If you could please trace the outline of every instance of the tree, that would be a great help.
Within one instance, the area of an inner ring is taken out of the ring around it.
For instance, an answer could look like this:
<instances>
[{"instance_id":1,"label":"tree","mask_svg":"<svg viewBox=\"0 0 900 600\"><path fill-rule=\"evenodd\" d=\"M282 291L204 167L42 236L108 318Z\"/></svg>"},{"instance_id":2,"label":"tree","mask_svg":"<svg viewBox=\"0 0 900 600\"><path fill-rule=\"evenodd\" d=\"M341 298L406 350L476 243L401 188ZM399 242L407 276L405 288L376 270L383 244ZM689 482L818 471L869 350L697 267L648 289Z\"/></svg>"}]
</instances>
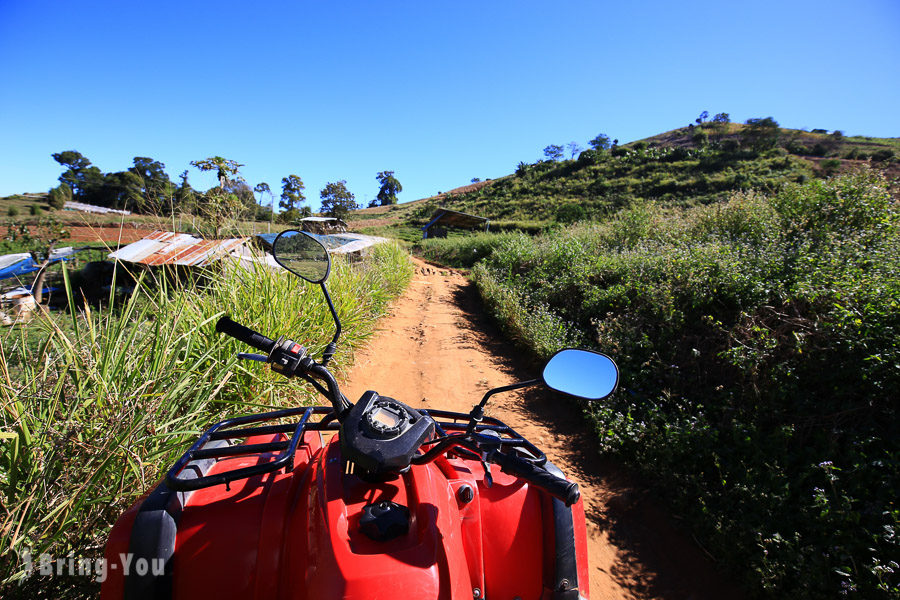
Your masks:
<instances>
[{"instance_id":1,"label":"tree","mask_svg":"<svg viewBox=\"0 0 900 600\"><path fill-rule=\"evenodd\" d=\"M764 118L751 118L746 121L742 133L742 143L750 147L759 152L774 148L777 144L780 131L778 123L771 117Z\"/></svg>"},{"instance_id":2,"label":"tree","mask_svg":"<svg viewBox=\"0 0 900 600\"><path fill-rule=\"evenodd\" d=\"M229 180L239 176L239 169L244 166L232 160L217 156L213 157L191 162L190 164L202 171L217 171L217 175L219 182L219 187L224 188Z\"/></svg>"},{"instance_id":3,"label":"tree","mask_svg":"<svg viewBox=\"0 0 900 600\"><path fill-rule=\"evenodd\" d=\"M175 189L175 200L179 210L185 211L193 213L196 209L196 202L197 198L195 193L188 180L189 173L186 169L179 177L182 183Z\"/></svg>"},{"instance_id":4,"label":"tree","mask_svg":"<svg viewBox=\"0 0 900 600\"><path fill-rule=\"evenodd\" d=\"M608 150L611 146L610 138L606 134L600 133L593 139L588 142L591 147L595 150L602 151Z\"/></svg>"},{"instance_id":5,"label":"tree","mask_svg":"<svg viewBox=\"0 0 900 600\"><path fill-rule=\"evenodd\" d=\"M259 182L253 189L255 193L261 194L258 203L262 206L263 196L267 194L271 194L271 190L269 184L265 182Z\"/></svg>"},{"instance_id":6,"label":"tree","mask_svg":"<svg viewBox=\"0 0 900 600\"><path fill-rule=\"evenodd\" d=\"M136 175L140 181L141 191L146 201L156 208L161 208L166 204L165 200L171 200L175 191L175 187L164 170L166 165L149 157L134 157L133 166L127 170Z\"/></svg>"},{"instance_id":7,"label":"tree","mask_svg":"<svg viewBox=\"0 0 900 600\"><path fill-rule=\"evenodd\" d=\"M133 172L129 170L120 172L109 173L104 177L103 184L93 196L94 202L106 207L124 210L138 210L144 207L143 183L140 177Z\"/></svg>"},{"instance_id":8,"label":"tree","mask_svg":"<svg viewBox=\"0 0 900 600\"><path fill-rule=\"evenodd\" d=\"M708 111L703 111L700 115L695 121L698 125L702 125L704 121L705 122L709 115Z\"/></svg>"},{"instance_id":9,"label":"tree","mask_svg":"<svg viewBox=\"0 0 900 600\"><path fill-rule=\"evenodd\" d=\"M58 187L51 189L48 195L48 203L53 209L58 210L63 209L66 203L67 202L72 200L72 189L65 183L61 183Z\"/></svg>"},{"instance_id":10,"label":"tree","mask_svg":"<svg viewBox=\"0 0 900 600\"><path fill-rule=\"evenodd\" d=\"M567 147L570 153L570 159L574 159L576 155L580 153L582 149L577 142L572 141L567 144Z\"/></svg>"},{"instance_id":11,"label":"tree","mask_svg":"<svg viewBox=\"0 0 900 600\"><path fill-rule=\"evenodd\" d=\"M260 194L259 202L260 209L257 210L257 221L263 220L267 221L274 222L274 194L272 194L269 184L265 182L259 182L254 188L254 192ZM270 204L264 213L261 209L263 205L263 199L264 195L268 195L270 198Z\"/></svg>"},{"instance_id":12,"label":"tree","mask_svg":"<svg viewBox=\"0 0 900 600\"><path fill-rule=\"evenodd\" d=\"M243 178L239 178L228 182L224 188L220 188L227 194L235 197L245 214L250 215L255 214L256 206L256 200L253 191Z\"/></svg>"},{"instance_id":13,"label":"tree","mask_svg":"<svg viewBox=\"0 0 900 600\"><path fill-rule=\"evenodd\" d=\"M300 177L293 174L282 179L282 193L280 197L279 207L287 211L289 211L297 207L305 201L305 197L303 193L305 186Z\"/></svg>"},{"instance_id":14,"label":"tree","mask_svg":"<svg viewBox=\"0 0 900 600\"><path fill-rule=\"evenodd\" d=\"M562 160L564 156L563 147L559 145L549 145L543 149L544 156L553 161L558 161Z\"/></svg>"},{"instance_id":15,"label":"tree","mask_svg":"<svg viewBox=\"0 0 900 600\"><path fill-rule=\"evenodd\" d=\"M728 126L730 122L730 117L728 113L718 113L711 119L710 123L715 136L715 143L718 145L726 132L727 134Z\"/></svg>"},{"instance_id":16,"label":"tree","mask_svg":"<svg viewBox=\"0 0 900 600\"><path fill-rule=\"evenodd\" d=\"M218 188L211 188L205 193L199 196L196 208L197 212L204 221L202 225L207 234L212 234L216 238L220 238L229 223L240 218L247 210L255 205L255 199L252 192L240 175L239 169L244 165L232 160L217 156L190 162L191 165L202 171L216 171L219 184Z\"/></svg>"},{"instance_id":17,"label":"tree","mask_svg":"<svg viewBox=\"0 0 900 600\"><path fill-rule=\"evenodd\" d=\"M321 190L320 195L322 202L322 211L325 215L336 218L343 218L352 210L360 208L355 201L355 195L347 190L345 180L333 183L327 183L324 189Z\"/></svg>"},{"instance_id":18,"label":"tree","mask_svg":"<svg viewBox=\"0 0 900 600\"><path fill-rule=\"evenodd\" d=\"M394 177L394 171L385 171L377 174L376 178L381 185L380 189L375 199L380 206L392 205L397 203L397 194L402 191L402 186L398 180Z\"/></svg>"},{"instance_id":19,"label":"tree","mask_svg":"<svg viewBox=\"0 0 900 600\"><path fill-rule=\"evenodd\" d=\"M87 203L103 184L104 176L100 169L92 165L90 161L80 153L73 150L52 154L53 159L67 169L59 178L60 183L66 183L71 189L74 197Z\"/></svg>"},{"instance_id":20,"label":"tree","mask_svg":"<svg viewBox=\"0 0 900 600\"><path fill-rule=\"evenodd\" d=\"M52 157L61 165L74 170L78 171L86 169L91 166L91 162L79 152L72 150L52 154Z\"/></svg>"}]
</instances>

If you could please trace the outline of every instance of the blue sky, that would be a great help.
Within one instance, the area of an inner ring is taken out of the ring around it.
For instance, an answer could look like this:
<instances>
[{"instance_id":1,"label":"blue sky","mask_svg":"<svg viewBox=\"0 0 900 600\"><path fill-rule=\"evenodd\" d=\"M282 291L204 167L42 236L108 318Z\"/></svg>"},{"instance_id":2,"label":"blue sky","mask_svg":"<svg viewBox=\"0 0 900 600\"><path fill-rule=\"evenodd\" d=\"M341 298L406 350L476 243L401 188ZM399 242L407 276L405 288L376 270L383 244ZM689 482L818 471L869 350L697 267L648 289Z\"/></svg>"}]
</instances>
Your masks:
<instances>
[{"instance_id":1,"label":"blue sky","mask_svg":"<svg viewBox=\"0 0 900 600\"><path fill-rule=\"evenodd\" d=\"M318 211L320 191L327 182L345 180L361 204L377 193L376 173L392 169L404 188L399 200L410 201L469 183L472 178L495 178L512 173L519 161L534 162L548 144L586 143L599 133L628 142L687 125L703 111L729 113L734 121L772 115L783 127L840 129L849 135L900 137L900 4L897 0L708 2L659 0L608 1L306 2L156 1L148 3L78 1L0 0L0 194L47 191L62 171L50 154L76 149L106 173L127 169L136 155L161 160L173 181L186 169L195 189L212 188L215 178L189 166L190 161L218 155L244 163L242 173L251 186L263 181L279 192L281 178L294 173L304 179L308 203Z\"/></svg>"}]
</instances>

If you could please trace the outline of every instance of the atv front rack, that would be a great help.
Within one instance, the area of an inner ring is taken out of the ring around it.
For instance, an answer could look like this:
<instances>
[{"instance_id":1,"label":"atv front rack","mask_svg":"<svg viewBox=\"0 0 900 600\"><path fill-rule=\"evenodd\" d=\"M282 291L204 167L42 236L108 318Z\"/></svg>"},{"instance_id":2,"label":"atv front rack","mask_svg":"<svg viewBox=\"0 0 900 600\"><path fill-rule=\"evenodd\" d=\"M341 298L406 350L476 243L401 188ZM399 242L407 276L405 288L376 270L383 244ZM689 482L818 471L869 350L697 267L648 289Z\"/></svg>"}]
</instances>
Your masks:
<instances>
[{"instance_id":1,"label":"atv front rack","mask_svg":"<svg viewBox=\"0 0 900 600\"><path fill-rule=\"evenodd\" d=\"M331 406L285 409L257 415L251 415L229 419L215 424L203 433L200 437L170 469L165 478L166 486L175 491L192 491L281 470L291 470L296 449L307 431L339 431L340 425ZM546 455L500 420L485 416L475 429L474 433L497 437L502 445L513 450L523 458L539 467L546 463ZM439 410L419 409L435 421L437 437L426 444L430 446L451 435L465 433L470 418L468 414ZM211 465L221 459L251 455L258 456L258 464L206 475ZM257 444L246 444L239 442L253 435L291 434L287 440ZM466 448L456 447L447 451L463 457L479 459L478 455ZM299 422L269 425L245 426L300 416ZM310 420L314 416L322 416L321 420Z\"/></svg>"}]
</instances>

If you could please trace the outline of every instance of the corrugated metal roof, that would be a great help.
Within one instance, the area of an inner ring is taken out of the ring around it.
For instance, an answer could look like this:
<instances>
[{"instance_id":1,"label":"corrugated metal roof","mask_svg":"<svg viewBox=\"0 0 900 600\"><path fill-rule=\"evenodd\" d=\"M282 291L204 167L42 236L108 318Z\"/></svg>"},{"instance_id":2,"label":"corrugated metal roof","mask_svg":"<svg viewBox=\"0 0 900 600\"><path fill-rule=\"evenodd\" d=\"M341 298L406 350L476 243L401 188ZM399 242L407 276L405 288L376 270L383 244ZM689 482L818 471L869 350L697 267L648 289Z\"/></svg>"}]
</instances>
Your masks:
<instances>
[{"instance_id":1,"label":"corrugated metal roof","mask_svg":"<svg viewBox=\"0 0 900 600\"><path fill-rule=\"evenodd\" d=\"M465 228L474 228L485 224L490 221L488 218L475 216L460 212L446 209L438 209L432 214L432 219L428 224L420 228L424 230L436 224Z\"/></svg>"},{"instance_id":2,"label":"corrugated metal roof","mask_svg":"<svg viewBox=\"0 0 900 600\"><path fill-rule=\"evenodd\" d=\"M341 224L346 225L344 221L340 219L331 217L306 217L299 220L302 222L331 223L332 222Z\"/></svg>"},{"instance_id":3,"label":"corrugated metal roof","mask_svg":"<svg viewBox=\"0 0 900 600\"><path fill-rule=\"evenodd\" d=\"M156 266L166 264L190 266L203 266L236 252L250 239L245 237L216 240L207 240L189 235L163 231L156 231L141 240L108 255L111 259Z\"/></svg>"},{"instance_id":4,"label":"corrugated metal roof","mask_svg":"<svg viewBox=\"0 0 900 600\"><path fill-rule=\"evenodd\" d=\"M0 279L5 279L38 271L40 268L40 263L35 263L30 253L17 253L3 256L0 256ZM72 247L56 248L50 255L50 259L49 264L54 264L61 260L65 260L76 252Z\"/></svg>"},{"instance_id":5,"label":"corrugated metal roof","mask_svg":"<svg viewBox=\"0 0 900 600\"><path fill-rule=\"evenodd\" d=\"M131 215L131 211L114 209L86 204L72 201L66 201L64 204L64 209L101 214L110 214Z\"/></svg>"},{"instance_id":6,"label":"corrugated metal roof","mask_svg":"<svg viewBox=\"0 0 900 600\"><path fill-rule=\"evenodd\" d=\"M375 244L388 241L384 238L353 233L329 234L318 234L307 232L306 233L323 244L329 253L336 254L347 254L359 251ZM274 241L278 234L276 233L269 233L267 234L257 234L256 237L262 240L266 250L271 251Z\"/></svg>"}]
</instances>

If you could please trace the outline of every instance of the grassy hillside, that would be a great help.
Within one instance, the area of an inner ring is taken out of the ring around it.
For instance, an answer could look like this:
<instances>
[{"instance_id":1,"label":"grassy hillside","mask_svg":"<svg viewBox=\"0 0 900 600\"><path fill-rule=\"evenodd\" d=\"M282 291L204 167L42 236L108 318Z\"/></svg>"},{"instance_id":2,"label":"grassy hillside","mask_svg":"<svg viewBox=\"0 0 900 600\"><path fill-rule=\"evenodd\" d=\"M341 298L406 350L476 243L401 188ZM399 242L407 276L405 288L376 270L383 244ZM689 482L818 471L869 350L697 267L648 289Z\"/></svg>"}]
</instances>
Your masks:
<instances>
[{"instance_id":1,"label":"grassy hillside","mask_svg":"<svg viewBox=\"0 0 900 600\"><path fill-rule=\"evenodd\" d=\"M511 176L458 188L434 197L402 205L355 211L351 217L355 229L414 240L421 237L417 230L439 206L490 218L493 230L520 230L535 233L555 222L568 223L600 218L639 199L659 201L668 206L694 206L727 200L734 192L751 190L772 193L787 185L830 176L867 164L884 171L889 179L900 177L900 138L847 137L839 132L819 133L777 128L772 137L760 140L750 126L730 123L719 127L707 122L703 126L683 128L604 151L587 150L574 160L520 163Z\"/></svg>"}]
</instances>

